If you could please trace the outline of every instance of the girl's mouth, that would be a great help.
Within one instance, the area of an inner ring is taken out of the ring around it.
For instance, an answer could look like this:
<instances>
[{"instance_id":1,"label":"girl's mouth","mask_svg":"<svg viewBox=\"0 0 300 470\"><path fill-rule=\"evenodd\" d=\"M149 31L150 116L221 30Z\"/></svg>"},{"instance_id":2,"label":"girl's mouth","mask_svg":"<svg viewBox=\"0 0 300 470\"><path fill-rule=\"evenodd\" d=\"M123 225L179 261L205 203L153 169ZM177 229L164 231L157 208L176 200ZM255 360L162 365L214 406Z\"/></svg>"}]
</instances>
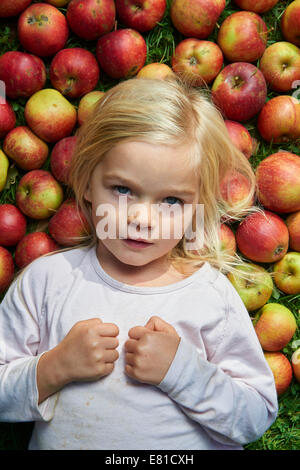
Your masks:
<instances>
[{"instance_id":1,"label":"girl's mouth","mask_svg":"<svg viewBox=\"0 0 300 470\"><path fill-rule=\"evenodd\" d=\"M150 242L147 242L140 239L135 240L131 239L123 239L124 242L129 246L139 248L145 248L150 246L154 243Z\"/></svg>"}]
</instances>

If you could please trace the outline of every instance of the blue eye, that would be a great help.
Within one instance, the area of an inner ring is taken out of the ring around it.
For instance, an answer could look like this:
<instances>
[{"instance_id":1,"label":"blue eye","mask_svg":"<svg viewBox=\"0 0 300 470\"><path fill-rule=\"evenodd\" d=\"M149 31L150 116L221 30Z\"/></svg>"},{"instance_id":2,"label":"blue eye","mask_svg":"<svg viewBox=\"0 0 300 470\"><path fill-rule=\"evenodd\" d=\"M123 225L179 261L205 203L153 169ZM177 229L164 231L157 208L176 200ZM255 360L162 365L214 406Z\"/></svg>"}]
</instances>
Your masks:
<instances>
[{"instance_id":1,"label":"blue eye","mask_svg":"<svg viewBox=\"0 0 300 470\"><path fill-rule=\"evenodd\" d=\"M174 197L168 197L164 199L168 200L166 199L173 200L173 202L169 202L167 203L173 205L177 203L181 204L184 202L182 201L178 198Z\"/></svg>"},{"instance_id":2,"label":"blue eye","mask_svg":"<svg viewBox=\"0 0 300 470\"><path fill-rule=\"evenodd\" d=\"M115 185L117 186L114 186L114 190L115 188L119 193L124 194L126 195L127 193L126 194L127 189L129 192L130 190L128 187L119 185Z\"/></svg>"}]
</instances>

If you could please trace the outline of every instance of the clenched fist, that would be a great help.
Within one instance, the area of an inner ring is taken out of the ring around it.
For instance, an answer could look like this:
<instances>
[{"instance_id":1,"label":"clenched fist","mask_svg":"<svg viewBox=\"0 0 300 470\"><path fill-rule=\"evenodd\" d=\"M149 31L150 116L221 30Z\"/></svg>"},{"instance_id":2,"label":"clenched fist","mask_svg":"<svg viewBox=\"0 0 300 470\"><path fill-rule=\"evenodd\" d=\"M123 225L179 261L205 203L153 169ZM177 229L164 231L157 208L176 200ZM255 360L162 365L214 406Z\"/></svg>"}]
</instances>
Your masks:
<instances>
[{"instance_id":1,"label":"clenched fist","mask_svg":"<svg viewBox=\"0 0 300 470\"><path fill-rule=\"evenodd\" d=\"M89 381L96 380L112 372L114 367L114 363L118 358L120 354L116 350L119 344L118 339L115 337L120 333L117 325L110 323L104 323L98 318L81 321L76 323L58 346L60 361L60 365L63 370L68 381Z\"/></svg>"},{"instance_id":2,"label":"clenched fist","mask_svg":"<svg viewBox=\"0 0 300 470\"><path fill-rule=\"evenodd\" d=\"M119 333L117 325L110 323L104 323L98 318L94 318L77 322L70 330L63 340L54 348L48 351L41 356L38 362L37 371L37 385L39 393L39 403L69 383L76 381L95 381L106 375L110 374L114 367L114 363L120 355L116 349L120 343L116 337Z\"/></svg>"},{"instance_id":3,"label":"clenched fist","mask_svg":"<svg viewBox=\"0 0 300 470\"><path fill-rule=\"evenodd\" d=\"M141 382L154 385L158 385L164 378L174 358L180 342L180 338L175 329L168 323L157 316L152 316L145 326L135 326L129 330L128 335L130 339L125 342L125 359L126 363L125 367L125 371L127 375Z\"/></svg>"}]
</instances>

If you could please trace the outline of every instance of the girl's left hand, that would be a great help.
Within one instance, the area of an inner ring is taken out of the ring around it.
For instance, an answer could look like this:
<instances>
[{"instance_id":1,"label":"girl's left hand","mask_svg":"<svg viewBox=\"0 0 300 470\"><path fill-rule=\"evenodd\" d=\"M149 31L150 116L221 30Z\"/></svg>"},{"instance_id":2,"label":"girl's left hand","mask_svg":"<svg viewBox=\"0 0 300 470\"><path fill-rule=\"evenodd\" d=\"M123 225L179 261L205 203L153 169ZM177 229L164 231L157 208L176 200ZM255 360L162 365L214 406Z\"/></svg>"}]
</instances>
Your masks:
<instances>
[{"instance_id":1,"label":"girl's left hand","mask_svg":"<svg viewBox=\"0 0 300 470\"><path fill-rule=\"evenodd\" d=\"M157 316L152 316L145 326L137 326L130 329L127 335L131 338L125 342L125 359L126 363L125 367L125 371L127 375L141 382L154 385L158 385L164 378L173 360L180 342L180 338L173 326L163 320Z\"/></svg>"}]
</instances>

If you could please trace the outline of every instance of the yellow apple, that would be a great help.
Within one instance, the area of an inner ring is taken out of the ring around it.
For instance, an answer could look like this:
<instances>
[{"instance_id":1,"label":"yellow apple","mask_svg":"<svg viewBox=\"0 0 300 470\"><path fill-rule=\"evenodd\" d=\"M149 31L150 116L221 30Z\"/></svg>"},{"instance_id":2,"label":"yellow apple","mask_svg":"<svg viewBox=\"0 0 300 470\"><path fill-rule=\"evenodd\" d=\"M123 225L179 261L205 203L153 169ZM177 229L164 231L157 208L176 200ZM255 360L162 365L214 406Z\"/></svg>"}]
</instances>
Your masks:
<instances>
[{"instance_id":1,"label":"yellow apple","mask_svg":"<svg viewBox=\"0 0 300 470\"><path fill-rule=\"evenodd\" d=\"M77 113L75 107L57 90L48 88L50 89L43 89L33 94L26 103L24 113L25 119L30 129L43 140L50 143L58 141L65 137L70 136L77 121Z\"/></svg>"},{"instance_id":2,"label":"yellow apple","mask_svg":"<svg viewBox=\"0 0 300 470\"><path fill-rule=\"evenodd\" d=\"M78 123L80 127L86 119L90 116L94 108L94 105L103 97L105 93L101 91L95 90L84 95L80 100L78 108Z\"/></svg>"},{"instance_id":3,"label":"yellow apple","mask_svg":"<svg viewBox=\"0 0 300 470\"><path fill-rule=\"evenodd\" d=\"M0 190L1 192L4 188L6 183L7 178L7 174L9 165L9 161L5 154L1 149L0 152Z\"/></svg>"},{"instance_id":4,"label":"yellow apple","mask_svg":"<svg viewBox=\"0 0 300 470\"><path fill-rule=\"evenodd\" d=\"M291 359L294 375L298 382L300 383L300 346L292 355Z\"/></svg>"},{"instance_id":5,"label":"yellow apple","mask_svg":"<svg viewBox=\"0 0 300 470\"><path fill-rule=\"evenodd\" d=\"M137 77L138 78L147 78L160 79L164 79L168 77L175 77L175 75L171 68L166 64L162 63L154 62L156 63L151 63L145 66L138 72Z\"/></svg>"},{"instance_id":6,"label":"yellow apple","mask_svg":"<svg viewBox=\"0 0 300 470\"><path fill-rule=\"evenodd\" d=\"M69 0L45 0L45 3L48 3L59 8L60 7L62 7L66 5L71 1Z\"/></svg>"},{"instance_id":7,"label":"yellow apple","mask_svg":"<svg viewBox=\"0 0 300 470\"><path fill-rule=\"evenodd\" d=\"M297 328L296 320L292 312L285 306L275 303L270 302L263 306L259 311L255 317L255 330L263 350L268 351L278 351L284 348L291 340Z\"/></svg>"}]
</instances>

